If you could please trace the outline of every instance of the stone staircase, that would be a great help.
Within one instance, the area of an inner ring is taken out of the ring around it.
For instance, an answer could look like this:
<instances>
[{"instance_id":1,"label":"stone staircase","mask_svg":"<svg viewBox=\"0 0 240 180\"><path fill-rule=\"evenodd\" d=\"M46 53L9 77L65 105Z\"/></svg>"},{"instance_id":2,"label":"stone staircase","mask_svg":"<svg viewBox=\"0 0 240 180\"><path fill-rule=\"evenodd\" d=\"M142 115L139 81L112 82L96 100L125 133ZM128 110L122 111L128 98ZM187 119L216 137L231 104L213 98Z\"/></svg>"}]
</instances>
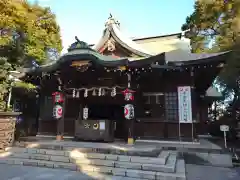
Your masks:
<instances>
[{"instance_id":1,"label":"stone staircase","mask_svg":"<svg viewBox=\"0 0 240 180\"><path fill-rule=\"evenodd\" d=\"M110 154L99 151L96 152L93 148L83 148L69 147L66 149L54 150L49 146L45 146L44 148L40 147L35 148L25 147L15 147L7 148L4 152L0 153L0 163L5 164L17 165L32 166L44 167L51 168L59 168L82 172L86 174L93 173L106 174L114 176L118 176L134 178L140 179L163 180L186 180L185 163L183 159L179 159L177 153L163 150L155 157L144 157L137 154L132 153L131 155L117 154Z\"/></svg>"}]
</instances>

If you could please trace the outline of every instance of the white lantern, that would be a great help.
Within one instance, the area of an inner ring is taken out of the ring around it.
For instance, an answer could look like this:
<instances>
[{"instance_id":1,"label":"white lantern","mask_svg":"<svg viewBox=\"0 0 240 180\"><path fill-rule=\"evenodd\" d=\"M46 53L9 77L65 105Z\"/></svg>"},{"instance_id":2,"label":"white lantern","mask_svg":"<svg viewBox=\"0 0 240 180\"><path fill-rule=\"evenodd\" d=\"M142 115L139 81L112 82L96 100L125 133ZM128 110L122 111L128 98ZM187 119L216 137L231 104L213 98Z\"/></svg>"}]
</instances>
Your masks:
<instances>
[{"instance_id":1,"label":"white lantern","mask_svg":"<svg viewBox=\"0 0 240 180\"><path fill-rule=\"evenodd\" d=\"M96 90L94 88L92 95L95 96L96 96Z\"/></svg>"},{"instance_id":2,"label":"white lantern","mask_svg":"<svg viewBox=\"0 0 240 180\"><path fill-rule=\"evenodd\" d=\"M106 94L105 89L102 89L102 96L104 96Z\"/></svg>"},{"instance_id":3,"label":"white lantern","mask_svg":"<svg viewBox=\"0 0 240 180\"><path fill-rule=\"evenodd\" d=\"M62 117L62 113L63 109L61 105L55 105L53 109L53 117L57 118L55 119L60 119Z\"/></svg>"},{"instance_id":4,"label":"white lantern","mask_svg":"<svg viewBox=\"0 0 240 180\"><path fill-rule=\"evenodd\" d=\"M101 88L99 88L98 92L98 96L101 96Z\"/></svg>"},{"instance_id":5,"label":"white lantern","mask_svg":"<svg viewBox=\"0 0 240 180\"><path fill-rule=\"evenodd\" d=\"M114 87L111 92L111 96L113 97L116 96L116 87Z\"/></svg>"},{"instance_id":6,"label":"white lantern","mask_svg":"<svg viewBox=\"0 0 240 180\"><path fill-rule=\"evenodd\" d=\"M88 108L86 107L84 108L83 109L83 118L84 120L88 119Z\"/></svg>"},{"instance_id":7,"label":"white lantern","mask_svg":"<svg viewBox=\"0 0 240 180\"><path fill-rule=\"evenodd\" d=\"M126 104L124 107L124 117L128 120L135 118L134 117L134 106L131 104Z\"/></svg>"},{"instance_id":8,"label":"white lantern","mask_svg":"<svg viewBox=\"0 0 240 180\"><path fill-rule=\"evenodd\" d=\"M79 98L80 94L79 90L78 92L77 90L76 97Z\"/></svg>"},{"instance_id":9,"label":"white lantern","mask_svg":"<svg viewBox=\"0 0 240 180\"><path fill-rule=\"evenodd\" d=\"M76 96L76 92L74 88L73 91L73 92L72 96L75 97Z\"/></svg>"},{"instance_id":10,"label":"white lantern","mask_svg":"<svg viewBox=\"0 0 240 180\"><path fill-rule=\"evenodd\" d=\"M88 89L85 89L84 93L84 97L87 97L88 95Z\"/></svg>"}]
</instances>

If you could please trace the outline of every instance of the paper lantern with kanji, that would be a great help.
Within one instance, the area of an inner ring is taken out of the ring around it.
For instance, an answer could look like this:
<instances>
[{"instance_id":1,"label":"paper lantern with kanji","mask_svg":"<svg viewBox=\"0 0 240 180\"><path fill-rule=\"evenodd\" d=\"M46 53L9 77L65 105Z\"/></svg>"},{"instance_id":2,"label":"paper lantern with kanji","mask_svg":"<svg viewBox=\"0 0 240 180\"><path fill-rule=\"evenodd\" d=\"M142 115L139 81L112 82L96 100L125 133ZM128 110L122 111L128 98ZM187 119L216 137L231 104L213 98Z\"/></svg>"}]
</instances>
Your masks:
<instances>
[{"instance_id":1,"label":"paper lantern with kanji","mask_svg":"<svg viewBox=\"0 0 240 180\"><path fill-rule=\"evenodd\" d=\"M53 117L57 118L55 119L60 119L62 117L63 109L61 105L55 105L53 109Z\"/></svg>"},{"instance_id":2,"label":"paper lantern with kanji","mask_svg":"<svg viewBox=\"0 0 240 180\"><path fill-rule=\"evenodd\" d=\"M134 99L134 94L133 94L135 91L128 89L124 89L126 90L122 91L124 95L124 99L127 101L133 101Z\"/></svg>"},{"instance_id":3,"label":"paper lantern with kanji","mask_svg":"<svg viewBox=\"0 0 240 180\"><path fill-rule=\"evenodd\" d=\"M131 104L126 104L124 107L124 116L127 120L134 119L134 106Z\"/></svg>"},{"instance_id":4,"label":"paper lantern with kanji","mask_svg":"<svg viewBox=\"0 0 240 180\"><path fill-rule=\"evenodd\" d=\"M53 96L54 103L62 103L64 101L63 94L60 92L55 92L52 94Z\"/></svg>"}]
</instances>

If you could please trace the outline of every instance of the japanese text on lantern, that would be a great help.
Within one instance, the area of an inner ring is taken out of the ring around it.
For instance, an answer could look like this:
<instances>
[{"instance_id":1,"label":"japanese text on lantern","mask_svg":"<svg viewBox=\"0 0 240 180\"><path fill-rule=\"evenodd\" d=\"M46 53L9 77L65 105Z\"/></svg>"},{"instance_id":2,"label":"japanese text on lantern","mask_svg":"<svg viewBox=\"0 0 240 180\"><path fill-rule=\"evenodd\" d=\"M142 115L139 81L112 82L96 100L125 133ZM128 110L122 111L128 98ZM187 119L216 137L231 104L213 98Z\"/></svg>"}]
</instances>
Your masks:
<instances>
[{"instance_id":1,"label":"japanese text on lantern","mask_svg":"<svg viewBox=\"0 0 240 180\"><path fill-rule=\"evenodd\" d=\"M54 103L62 103L63 101L63 94L59 92L54 92L53 95L54 99Z\"/></svg>"},{"instance_id":2,"label":"japanese text on lantern","mask_svg":"<svg viewBox=\"0 0 240 180\"><path fill-rule=\"evenodd\" d=\"M60 119L62 116L62 112L63 110L61 105L55 105L53 109L53 117L57 118L55 119Z\"/></svg>"},{"instance_id":3,"label":"japanese text on lantern","mask_svg":"<svg viewBox=\"0 0 240 180\"><path fill-rule=\"evenodd\" d=\"M124 99L127 101L133 101L134 99L134 94L133 94L135 91L128 89L124 89L126 90L122 91L124 95Z\"/></svg>"}]
</instances>

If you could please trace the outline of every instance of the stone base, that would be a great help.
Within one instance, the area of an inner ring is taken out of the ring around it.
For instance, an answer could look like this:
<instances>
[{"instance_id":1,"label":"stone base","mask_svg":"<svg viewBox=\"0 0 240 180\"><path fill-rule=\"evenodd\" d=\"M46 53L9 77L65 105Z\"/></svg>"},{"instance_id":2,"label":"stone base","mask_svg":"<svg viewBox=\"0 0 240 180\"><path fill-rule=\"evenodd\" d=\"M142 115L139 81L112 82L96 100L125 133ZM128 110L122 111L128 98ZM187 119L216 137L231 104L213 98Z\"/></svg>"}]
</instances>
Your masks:
<instances>
[{"instance_id":1,"label":"stone base","mask_svg":"<svg viewBox=\"0 0 240 180\"><path fill-rule=\"evenodd\" d=\"M16 118L20 113L12 112L0 112L0 149L3 149L12 145L14 141L15 130L15 126Z\"/></svg>"},{"instance_id":2,"label":"stone base","mask_svg":"<svg viewBox=\"0 0 240 180\"><path fill-rule=\"evenodd\" d=\"M130 145L133 145L134 143L134 139L132 138L128 138L128 142L126 142Z\"/></svg>"},{"instance_id":3,"label":"stone base","mask_svg":"<svg viewBox=\"0 0 240 180\"><path fill-rule=\"evenodd\" d=\"M56 140L60 141L63 140L63 136L61 135L57 135L56 138Z\"/></svg>"}]
</instances>

